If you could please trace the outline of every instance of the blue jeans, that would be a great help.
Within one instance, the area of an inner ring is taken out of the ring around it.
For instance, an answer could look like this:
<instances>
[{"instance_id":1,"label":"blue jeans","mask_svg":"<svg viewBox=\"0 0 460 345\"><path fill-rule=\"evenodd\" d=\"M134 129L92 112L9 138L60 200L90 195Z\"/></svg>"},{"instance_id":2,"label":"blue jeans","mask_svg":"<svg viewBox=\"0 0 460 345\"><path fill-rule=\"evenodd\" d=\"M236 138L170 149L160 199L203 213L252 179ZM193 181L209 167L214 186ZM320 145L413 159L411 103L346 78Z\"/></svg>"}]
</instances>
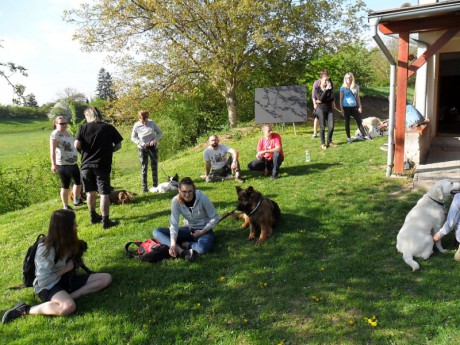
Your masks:
<instances>
[{"instance_id":1,"label":"blue jeans","mask_svg":"<svg viewBox=\"0 0 460 345\"><path fill-rule=\"evenodd\" d=\"M197 238L193 237L191 231L191 227L179 227L178 232L177 243L179 244L182 242L190 242L188 249L193 249L196 253L200 254L204 254L208 252L212 249L215 238L213 230L209 230L208 232L201 236ZM158 228L153 231L153 237L161 243L169 247L171 246L170 239L170 232L169 228Z\"/></svg>"}]
</instances>

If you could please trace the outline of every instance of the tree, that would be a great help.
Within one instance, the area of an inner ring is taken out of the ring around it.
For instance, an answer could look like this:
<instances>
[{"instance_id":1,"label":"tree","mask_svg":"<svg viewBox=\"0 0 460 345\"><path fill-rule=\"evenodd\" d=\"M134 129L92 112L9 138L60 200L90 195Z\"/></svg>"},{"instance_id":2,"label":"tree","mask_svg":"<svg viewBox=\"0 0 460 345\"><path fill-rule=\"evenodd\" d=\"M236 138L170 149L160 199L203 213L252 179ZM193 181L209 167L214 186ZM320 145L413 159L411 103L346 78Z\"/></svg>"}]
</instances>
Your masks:
<instances>
[{"instance_id":1,"label":"tree","mask_svg":"<svg viewBox=\"0 0 460 345\"><path fill-rule=\"evenodd\" d=\"M181 89L198 81L208 80L225 99L231 127L237 126L237 86L259 66L267 66L267 56L281 56L283 60L275 65L279 72L291 61L306 61L309 55L320 47L326 48L355 36L362 28L362 21L357 18L365 4L360 0L352 3L342 0L223 0L219 1L201 0L130 0L99 0L64 13L66 20L80 26L75 36L87 51L106 51L113 54L112 59L124 69L125 88L128 83L149 93L152 89L166 93L172 87ZM329 19L334 17L334 23Z\"/></svg>"},{"instance_id":2,"label":"tree","mask_svg":"<svg viewBox=\"0 0 460 345\"><path fill-rule=\"evenodd\" d=\"M27 107L32 107L37 108L39 107L34 94L32 93L25 96L25 101L24 106Z\"/></svg>"},{"instance_id":3,"label":"tree","mask_svg":"<svg viewBox=\"0 0 460 345\"><path fill-rule=\"evenodd\" d=\"M109 100L111 101L115 99L115 92L113 89L113 84L112 77L108 71L107 71L103 68L101 68L98 75L98 82L96 92L97 97L103 100Z\"/></svg>"},{"instance_id":4,"label":"tree","mask_svg":"<svg viewBox=\"0 0 460 345\"><path fill-rule=\"evenodd\" d=\"M28 77L27 69L22 66L15 64L11 62L4 63L0 62L0 76L3 77L12 88L17 97L12 100L14 104L20 105L20 104L25 102L24 97L25 86L20 84L13 84L11 81L11 76L16 73L20 73L22 75ZM10 73L9 75L2 69L6 67Z\"/></svg>"},{"instance_id":5,"label":"tree","mask_svg":"<svg viewBox=\"0 0 460 345\"><path fill-rule=\"evenodd\" d=\"M68 103L72 101L73 102L88 103L88 100L86 96L82 93L75 89L71 88L65 88L64 90L58 93L58 95L59 99L63 100Z\"/></svg>"}]
</instances>

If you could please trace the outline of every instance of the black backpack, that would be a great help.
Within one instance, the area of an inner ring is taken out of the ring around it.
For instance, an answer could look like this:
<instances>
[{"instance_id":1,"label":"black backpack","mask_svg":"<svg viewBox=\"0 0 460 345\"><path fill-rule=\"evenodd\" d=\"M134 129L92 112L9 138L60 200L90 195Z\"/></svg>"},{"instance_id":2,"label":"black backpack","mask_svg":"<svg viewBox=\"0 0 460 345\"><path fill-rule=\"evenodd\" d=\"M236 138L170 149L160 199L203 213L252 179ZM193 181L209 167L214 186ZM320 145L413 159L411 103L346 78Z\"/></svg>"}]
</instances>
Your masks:
<instances>
[{"instance_id":1,"label":"black backpack","mask_svg":"<svg viewBox=\"0 0 460 345\"><path fill-rule=\"evenodd\" d=\"M29 247L23 263L23 285L26 287L33 287L33 282L36 276L35 273L35 262L34 262L37 249L38 245L44 240L45 236L44 234L40 234L33 245Z\"/></svg>"},{"instance_id":2,"label":"black backpack","mask_svg":"<svg viewBox=\"0 0 460 345\"><path fill-rule=\"evenodd\" d=\"M149 239L143 242L139 241L129 242L125 245L125 250L128 257L136 257L141 261L154 263L170 257L169 252L169 247L160 243L154 239ZM129 250L131 245L137 246L135 251Z\"/></svg>"}]
</instances>

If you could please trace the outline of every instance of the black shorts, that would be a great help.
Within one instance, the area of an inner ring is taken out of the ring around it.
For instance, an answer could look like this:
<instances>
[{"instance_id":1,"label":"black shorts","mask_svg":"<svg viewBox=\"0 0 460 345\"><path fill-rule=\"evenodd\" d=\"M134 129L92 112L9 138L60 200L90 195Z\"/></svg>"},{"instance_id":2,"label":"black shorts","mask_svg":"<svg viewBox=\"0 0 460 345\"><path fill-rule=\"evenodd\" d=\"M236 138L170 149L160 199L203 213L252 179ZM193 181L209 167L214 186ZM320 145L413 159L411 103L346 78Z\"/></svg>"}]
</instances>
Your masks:
<instances>
[{"instance_id":1,"label":"black shorts","mask_svg":"<svg viewBox=\"0 0 460 345\"><path fill-rule=\"evenodd\" d=\"M108 195L111 193L110 180L110 169L100 168L88 168L90 169L85 169L81 171L82 180L83 184L84 192L88 193L89 192L93 192L98 191L102 195Z\"/></svg>"},{"instance_id":2,"label":"black shorts","mask_svg":"<svg viewBox=\"0 0 460 345\"><path fill-rule=\"evenodd\" d=\"M70 288L64 288L60 281L54 286L50 289L44 289L39 292L38 295L43 302L49 302L53 296L57 293L61 291L65 291L69 293L69 294L79 289L84 286L87 282L89 278L90 274L86 274L84 275L74 275L71 280Z\"/></svg>"},{"instance_id":3,"label":"black shorts","mask_svg":"<svg viewBox=\"0 0 460 345\"><path fill-rule=\"evenodd\" d=\"M73 179L75 185L81 185L81 178L80 171L77 164L74 165L64 165L58 166L57 171L61 181L61 187L64 189L69 189L70 185L71 179Z\"/></svg>"}]
</instances>

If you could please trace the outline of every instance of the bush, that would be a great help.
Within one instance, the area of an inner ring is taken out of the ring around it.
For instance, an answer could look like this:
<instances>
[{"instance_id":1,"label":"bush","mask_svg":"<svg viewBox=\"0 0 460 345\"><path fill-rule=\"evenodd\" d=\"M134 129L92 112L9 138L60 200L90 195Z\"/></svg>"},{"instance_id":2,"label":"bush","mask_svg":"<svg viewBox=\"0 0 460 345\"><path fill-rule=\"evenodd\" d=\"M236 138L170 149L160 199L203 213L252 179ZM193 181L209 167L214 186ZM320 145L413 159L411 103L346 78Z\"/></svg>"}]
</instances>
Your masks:
<instances>
[{"instance_id":1,"label":"bush","mask_svg":"<svg viewBox=\"0 0 460 345\"><path fill-rule=\"evenodd\" d=\"M51 174L48 153L43 151L41 155L36 156L36 152L33 154L29 154L21 160L25 163L21 166L15 167L6 167L0 163L0 190L3 190L0 194L0 214L2 214L19 209L50 198L58 194L59 186L59 180L56 174Z\"/></svg>"},{"instance_id":2,"label":"bush","mask_svg":"<svg viewBox=\"0 0 460 345\"><path fill-rule=\"evenodd\" d=\"M31 107L8 106L0 106L0 119L12 119L16 118L37 119L46 118L46 112L45 112L39 108Z\"/></svg>"}]
</instances>

